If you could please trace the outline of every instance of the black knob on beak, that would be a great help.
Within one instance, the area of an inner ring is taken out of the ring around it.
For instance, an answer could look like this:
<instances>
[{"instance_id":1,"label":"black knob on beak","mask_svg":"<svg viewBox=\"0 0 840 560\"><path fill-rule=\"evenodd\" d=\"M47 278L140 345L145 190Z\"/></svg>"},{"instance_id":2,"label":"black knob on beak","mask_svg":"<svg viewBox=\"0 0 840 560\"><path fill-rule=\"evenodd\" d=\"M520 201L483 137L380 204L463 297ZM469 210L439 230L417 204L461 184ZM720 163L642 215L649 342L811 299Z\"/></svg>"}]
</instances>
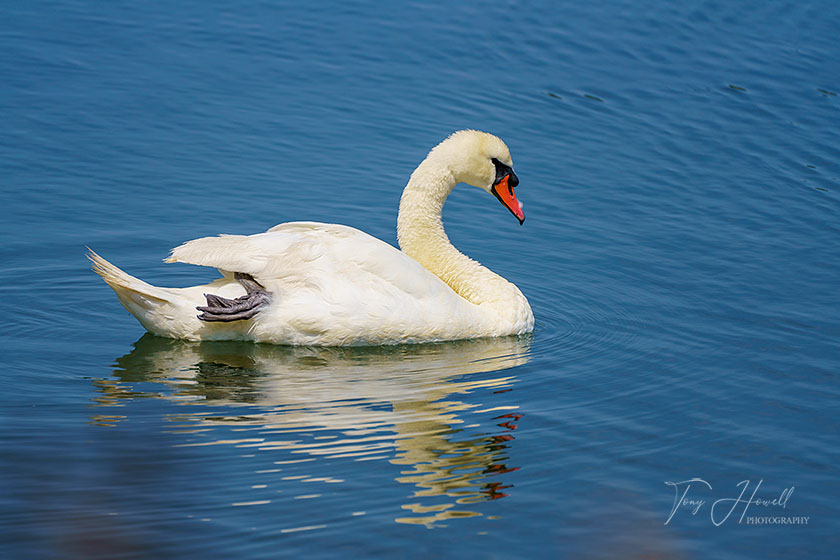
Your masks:
<instances>
[{"instance_id":1,"label":"black knob on beak","mask_svg":"<svg viewBox=\"0 0 840 560\"><path fill-rule=\"evenodd\" d=\"M492 161L496 169L496 176L493 185L498 184L505 176L509 176L508 184L510 188L514 188L518 186L519 182L518 178L511 167L502 163L493 157Z\"/></svg>"}]
</instances>

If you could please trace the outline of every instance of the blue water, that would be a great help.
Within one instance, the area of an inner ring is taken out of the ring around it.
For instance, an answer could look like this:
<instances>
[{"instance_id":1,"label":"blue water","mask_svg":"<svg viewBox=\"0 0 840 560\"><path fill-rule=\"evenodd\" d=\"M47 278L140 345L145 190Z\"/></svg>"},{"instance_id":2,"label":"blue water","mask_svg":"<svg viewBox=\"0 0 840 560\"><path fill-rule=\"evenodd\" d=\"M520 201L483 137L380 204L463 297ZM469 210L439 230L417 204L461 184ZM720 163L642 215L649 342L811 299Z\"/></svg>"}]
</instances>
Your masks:
<instances>
[{"instance_id":1,"label":"blue water","mask_svg":"<svg viewBox=\"0 0 840 560\"><path fill-rule=\"evenodd\" d=\"M642 2L525 4L511 2L303 5L236 2L5 2L0 12L0 246L3 307L0 402L0 555L4 558L356 558L831 558L839 545L838 439L840 336L840 12L835 2ZM522 228L498 202L473 188L456 188L444 211L446 229L456 246L520 286L532 304L538 324L533 337L372 349L311 349L242 344L190 344L147 336L83 259L85 244L149 283L178 286L211 280L213 271L161 263L170 248L188 239L219 233L254 233L290 219L347 223L392 243L401 188L426 151L454 130L470 127L496 133L510 145L528 220ZM675 483L694 479L686 500L674 513Z\"/></svg>"}]
</instances>

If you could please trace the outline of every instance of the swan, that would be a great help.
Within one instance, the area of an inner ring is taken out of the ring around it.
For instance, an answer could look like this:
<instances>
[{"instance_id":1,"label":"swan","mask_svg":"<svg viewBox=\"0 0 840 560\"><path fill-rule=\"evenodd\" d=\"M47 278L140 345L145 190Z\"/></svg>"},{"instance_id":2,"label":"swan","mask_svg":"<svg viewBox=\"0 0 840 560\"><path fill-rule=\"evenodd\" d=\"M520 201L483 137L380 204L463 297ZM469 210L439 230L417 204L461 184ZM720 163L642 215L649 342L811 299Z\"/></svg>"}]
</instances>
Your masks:
<instances>
[{"instance_id":1,"label":"swan","mask_svg":"<svg viewBox=\"0 0 840 560\"><path fill-rule=\"evenodd\" d=\"M288 222L254 235L222 235L191 240L172 250L165 262L179 262L218 268L223 277L208 284L184 288L158 288L130 275L89 249L93 269L115 292L120 302L150 333L165 337L190 340L241 340L287 345L339 346L427 342L525 334L533 331L534 317L527 299L515 285L458 251L445 234L441 214L444 203L455 185L462 182L478 187L494 195L522 224L526 217L513 189L518 185L508 147L497 136L474 130L458 130L432 149L410 177L400 199L397 230L398 249L359 230L344 225L309 222Z\"/></svg>"}]
</instances>

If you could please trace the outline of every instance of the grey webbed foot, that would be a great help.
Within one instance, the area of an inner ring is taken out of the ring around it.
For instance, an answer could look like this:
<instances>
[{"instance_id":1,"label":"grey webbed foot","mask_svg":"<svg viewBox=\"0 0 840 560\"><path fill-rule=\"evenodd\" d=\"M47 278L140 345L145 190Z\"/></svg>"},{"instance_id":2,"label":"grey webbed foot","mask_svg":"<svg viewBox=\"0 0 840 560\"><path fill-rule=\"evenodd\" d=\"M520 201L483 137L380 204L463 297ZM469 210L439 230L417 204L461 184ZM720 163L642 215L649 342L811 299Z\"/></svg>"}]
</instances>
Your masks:
<instances>
[{"instance_id":1,"label":"grey webbed foot","mask_svg":"<svg viewBox=\"0 0 840 560\"><path fill-rule=\"evenodd\" d=\"M271 300L269 293L250 275L242 273L235 273L235 277L246 290L246 295L234 299L230 299L211 294L204 294L207 304L206 306L199 306L195 308L203 313L197 317L202 321L213 322L228 322L249 319L255 316L261 309L269 304Z\"/></svg>"}]
</instances>

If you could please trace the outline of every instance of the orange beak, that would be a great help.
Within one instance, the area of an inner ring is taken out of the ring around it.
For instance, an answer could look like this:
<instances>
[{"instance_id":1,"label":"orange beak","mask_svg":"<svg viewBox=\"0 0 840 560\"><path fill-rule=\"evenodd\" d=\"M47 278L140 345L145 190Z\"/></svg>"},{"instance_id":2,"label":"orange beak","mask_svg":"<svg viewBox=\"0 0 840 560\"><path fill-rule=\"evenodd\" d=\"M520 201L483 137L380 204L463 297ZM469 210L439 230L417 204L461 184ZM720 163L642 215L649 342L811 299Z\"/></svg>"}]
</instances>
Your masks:
<instances>
[{"instance_id":1,"label":"orange beak","mask_svg":"<svg viewBox=\"0 0 840 560\"><path fill-rule=\"evenodd\" d=\"M508 185L510 175L505 175L500 181L492 186L491 191L499 200L518 220L521 226L525 218L522 205L516 198L513 187Z\"/></svg>"}]
</instances>

